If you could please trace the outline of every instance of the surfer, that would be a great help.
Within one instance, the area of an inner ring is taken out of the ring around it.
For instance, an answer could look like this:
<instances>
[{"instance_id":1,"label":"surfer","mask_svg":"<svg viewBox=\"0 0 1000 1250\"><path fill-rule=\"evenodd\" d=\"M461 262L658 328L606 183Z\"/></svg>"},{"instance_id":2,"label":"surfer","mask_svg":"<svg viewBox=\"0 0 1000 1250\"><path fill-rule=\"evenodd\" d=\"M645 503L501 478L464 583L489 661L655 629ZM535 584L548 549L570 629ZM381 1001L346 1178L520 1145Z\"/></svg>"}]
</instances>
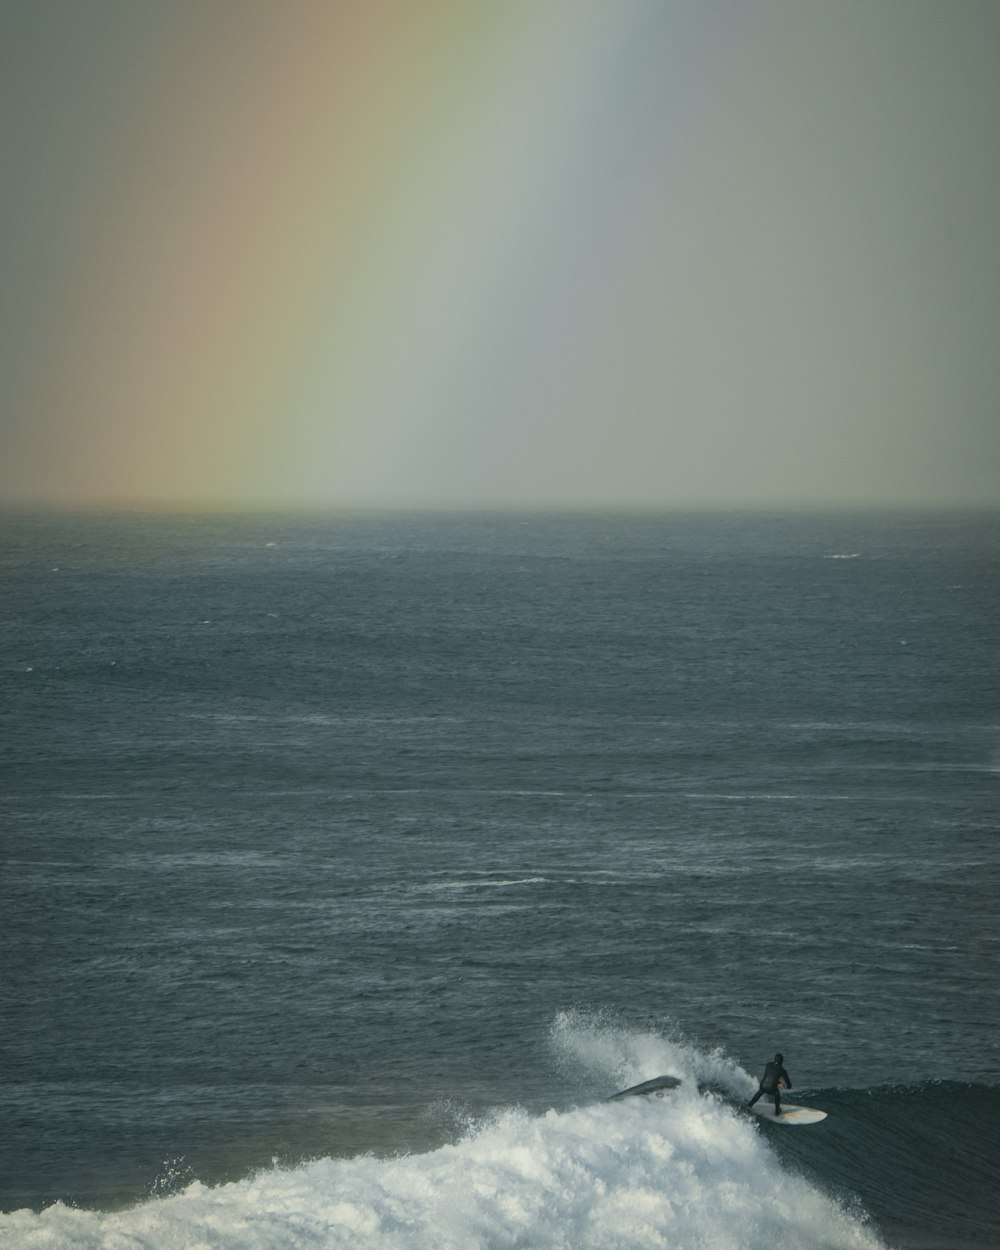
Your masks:
<instances>
[{"instance_id":1,"label":"surfer","mask_svg":"<svg viewBox=\"0 0 1000 1250\"><path fill-rule=\"evenodd\" d=\"M787 1072L783 1066L783 1057L782 1053L776 1053L773 1060L766 1065L764 1073L760 1081L760 1087L747 1105L751 1107L765 1094L772 1095L775 1108L774 1112L775 1116L781 1116L780 1095L780 1088L791 1088L792 1084Z\"/></svg>"}]
</instances>

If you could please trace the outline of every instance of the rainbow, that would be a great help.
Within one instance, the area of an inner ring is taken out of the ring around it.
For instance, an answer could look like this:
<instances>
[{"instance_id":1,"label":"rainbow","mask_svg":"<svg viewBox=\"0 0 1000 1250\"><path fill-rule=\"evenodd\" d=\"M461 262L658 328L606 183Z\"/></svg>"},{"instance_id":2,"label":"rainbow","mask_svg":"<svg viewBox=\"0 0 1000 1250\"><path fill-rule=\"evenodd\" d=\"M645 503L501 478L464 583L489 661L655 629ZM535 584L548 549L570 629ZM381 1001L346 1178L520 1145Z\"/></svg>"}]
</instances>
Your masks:
<instances>
[{"instance_id":1,"label":"rainbow","mask_svg":"<svg viewBox=\"0 0 1000 1250\"><path fill-rule=\"evenodd\" d=\"M92 219L83 224L87 254L67 295L65 333L51 347L47 400L55 428L47 473L63 500L215 505L254 502L489 501L515 480L530 494L562 460L573 469L573 444L606 440L605 465L617 455L608 408L649 402L644 377L662 364L656 291L671 275L649 271L650 240L698 207L685 198L685 172L700 156L695 136L712 124L713 78L676 71L672 117L646 97L663 76L664 7L563 0L301 0L246 3L185 8L187 27L155 56L155 68L122 104L114 167L105 171ZM741 35L731 29L716 49L720 65L733 63Z\"/></svg>"}]
</instances>

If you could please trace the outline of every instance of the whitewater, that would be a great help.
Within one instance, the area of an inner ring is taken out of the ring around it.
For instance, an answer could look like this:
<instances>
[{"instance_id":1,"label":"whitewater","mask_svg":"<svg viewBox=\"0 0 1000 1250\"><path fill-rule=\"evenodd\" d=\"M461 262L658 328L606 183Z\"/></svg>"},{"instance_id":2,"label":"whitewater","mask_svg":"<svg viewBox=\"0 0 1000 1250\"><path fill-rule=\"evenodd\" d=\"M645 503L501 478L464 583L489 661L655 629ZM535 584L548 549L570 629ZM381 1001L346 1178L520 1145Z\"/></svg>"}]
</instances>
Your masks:
<instances>
[{"instance_id":1,"label":"whitewater","mask_svg":"<svg viewBox=\"0 0 1000 1250\"><path fill-rule=\"evenodd\" d=\"M0 1217L0 1245L16 1250L335 1250L711 1250L872 1250L883 1245L858 1207L824 1192L815 1183L783 1166L767 1137L775 1128L754 1123L738 1105L756 1086L751 1076L719 1052L563 1013L552 1027L551 1044L559 1064L607 1083L609 1092L661 1072L679 1075L683 1085L665 1097L638 1097L533 1113L513 1105L468 1124L455 1141L429 1151L392 1157L316 1158L291 1167L278 1165L235 1182L212 1186L193 1180L182 1191L112 1212L87 1211L56 1203L39 1213L23 1209Z\"/></svg>"}]
</instances>

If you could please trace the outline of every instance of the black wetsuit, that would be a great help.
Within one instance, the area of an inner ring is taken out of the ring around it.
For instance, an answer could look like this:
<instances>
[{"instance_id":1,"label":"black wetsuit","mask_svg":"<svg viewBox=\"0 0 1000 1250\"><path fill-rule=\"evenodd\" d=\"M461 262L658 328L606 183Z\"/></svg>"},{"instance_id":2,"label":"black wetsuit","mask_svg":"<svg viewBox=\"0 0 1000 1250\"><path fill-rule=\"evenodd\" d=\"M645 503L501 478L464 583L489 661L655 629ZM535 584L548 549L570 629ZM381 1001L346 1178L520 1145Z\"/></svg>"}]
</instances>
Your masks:
<instances>
[{"instance_id":1,"label":"black wetsuit","mask_svg":"<svg viewBox=\"0 0 1000 1250\"><path fill-rule=\"evenodd\" d=\"M757 1092L751 1099L748 1105L752 1106L765 1094L772 1095L775 1107L775 1115L780 1115L780 1083L784 1083L785 1087L790 1088L792 1083L783 1065L777 1061L772 1061L767 1064Z\"/></svg>"}]
</instances>

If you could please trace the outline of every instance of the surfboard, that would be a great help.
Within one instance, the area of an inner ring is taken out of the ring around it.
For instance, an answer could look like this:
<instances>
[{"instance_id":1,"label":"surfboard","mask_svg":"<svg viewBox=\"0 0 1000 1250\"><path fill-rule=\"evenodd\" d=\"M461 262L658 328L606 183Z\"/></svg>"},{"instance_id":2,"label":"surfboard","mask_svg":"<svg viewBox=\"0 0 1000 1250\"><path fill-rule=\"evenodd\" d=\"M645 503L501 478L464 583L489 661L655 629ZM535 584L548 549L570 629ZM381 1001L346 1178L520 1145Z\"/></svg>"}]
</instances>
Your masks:
<instances>
[{"instance_id":1,"label":"surfboard","mask_svg":"<svg viewBox=\"0 0 1000 1250\"><path fill-rule=\"evenodd\" d=\"M681 1084L680 1079L672 1076L664 1075L646 1081L611 1095L606 1101L619 1099L627 1096L653 1094L658 1097L662 1097L668 1092Z\"/></svg>"},{"instance_id":2,"label":"surfboard","mask_svg":"<svg viewBox=\"0 0 1000 1250\"><path fill-rule=\"evenodd\" d=\"M775 1116L773 1102L766 1101L762 1098L750 1109L757 1115L775 1124L795 1126L816 1123L826 1118L828 1113L818 1109L788 1103L782 1100L780 1116Z\"/></svg>"}]
</instances>

